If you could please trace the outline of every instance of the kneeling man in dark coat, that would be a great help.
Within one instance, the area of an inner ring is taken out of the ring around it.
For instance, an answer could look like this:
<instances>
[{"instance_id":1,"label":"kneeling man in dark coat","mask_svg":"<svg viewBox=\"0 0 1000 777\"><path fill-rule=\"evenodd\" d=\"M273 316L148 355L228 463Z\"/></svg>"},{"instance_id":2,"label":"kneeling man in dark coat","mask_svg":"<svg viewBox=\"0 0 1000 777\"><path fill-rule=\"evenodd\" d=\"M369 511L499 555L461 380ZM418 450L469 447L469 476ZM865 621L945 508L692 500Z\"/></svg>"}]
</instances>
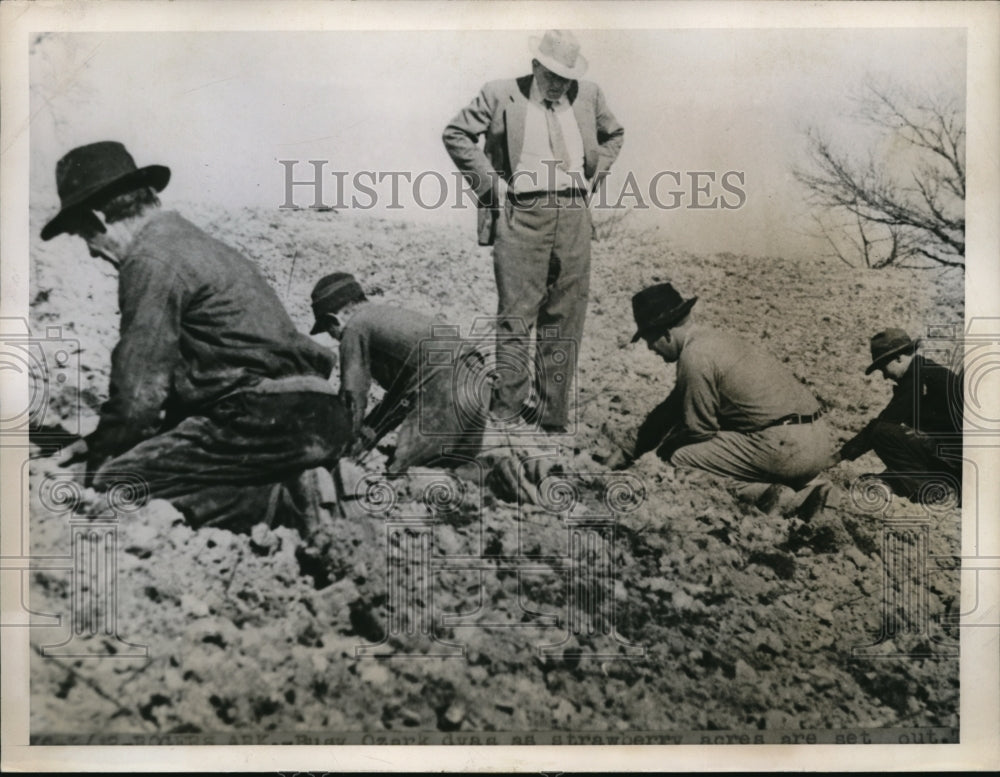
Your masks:
<instances>
[{"instance_id":1,"label":"kneeling man in dark coat","mask_svg":"<svg viewBox=\"0 0 1000 777\"><path fill-rule=\"evenodd\" d=\"M62 208L40 233L44 241L64 233L80 237L92 256L106 259L117 269L121 337L112 352L109 397L102 407L97 431L62 452L62 465L86 459L89 483L102 492L123 478L151 496L171 501L193 525L248 525L273 518L282 480L295 480L307 470L332 466L350 442L350 419L328 381L334 355L298 331L257 266L174 211L162 210L157 194L169 183L170 169L157 165L139 168L121 143L105 141L73 149L58 162L55 175Z\"/></svg>"},{"instance_id":2,"label":"kneeling man in dark coat","mask_svg":"<svg viewBox=\"0 0 1000 777\"><path fill-rule=\"evenodd\" d=\"M866 370L867 375L879 369L885 379L895 382L892 399L879 415L841 449L840 455L843 460L853 460L872 449L886 465L886 471L872 476L882 480L897 494L913 501L925 501L939 496L949 487L961 496L963 392L961 376L916 352L920 340L912 340L903 329L891 328L872 336L870 345L872 361Z\"/></svg>"}]
</instances>

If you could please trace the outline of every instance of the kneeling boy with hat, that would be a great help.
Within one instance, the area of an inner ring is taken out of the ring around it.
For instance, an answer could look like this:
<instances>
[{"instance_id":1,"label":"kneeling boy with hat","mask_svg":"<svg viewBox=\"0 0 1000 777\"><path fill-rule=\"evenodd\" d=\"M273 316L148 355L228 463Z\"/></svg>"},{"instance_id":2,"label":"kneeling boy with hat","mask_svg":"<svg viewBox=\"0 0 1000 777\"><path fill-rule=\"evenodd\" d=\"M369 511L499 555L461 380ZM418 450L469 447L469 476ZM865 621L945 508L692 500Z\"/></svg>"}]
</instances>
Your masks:
<instances>
[{"instance_id":1,"label":"kneeling boy with hat","mask_svg":"<svg viewBox=\"0 0 1000 777\"><path fill-rule=\"evenodd\" d=\"M66 233L84 243L91 255L111 262L118 274L120 336L111 356L110 385L96 431L63 450L58 462L64 466L86 461L85 483L99 492L111 492L120 481L142 485L136 491L172 502L192 526L213 525L239 530L286 515L311 534L326 513L315 480L332 484L328 471L349 443L348 415L327 381L334 355L298 331L277 295L254 263L172 210L163 210L158 195L170 180L170 170L160 164L138 168L125 146L116 141L102 141L70 150L56 165L56 184L62 207L40 232L44 241Z\"/></svg>"},{"instance_id":2,"label":"kneeling boy with hat","mask_svg":"<svg viewBox=\"0 0 1000 777\"><path fill-rule=\"evenodd\" d=\"M417 312L398 307L369 301L358 281L348 272L335 272L320 279L312 291L312 308L316 320L310 334L325 332L340 343L340 395L349 408L356 442L352 453L357 456L372 450L380 439L398 427L398 441L388 466L389 473L401 473L412 466L459 466L479 451L486 422L490 384L480 352L456 336L457 329ZM386 393L375 408L368 412L368 393L373 379Z\"/></svg>"}]
</instances>

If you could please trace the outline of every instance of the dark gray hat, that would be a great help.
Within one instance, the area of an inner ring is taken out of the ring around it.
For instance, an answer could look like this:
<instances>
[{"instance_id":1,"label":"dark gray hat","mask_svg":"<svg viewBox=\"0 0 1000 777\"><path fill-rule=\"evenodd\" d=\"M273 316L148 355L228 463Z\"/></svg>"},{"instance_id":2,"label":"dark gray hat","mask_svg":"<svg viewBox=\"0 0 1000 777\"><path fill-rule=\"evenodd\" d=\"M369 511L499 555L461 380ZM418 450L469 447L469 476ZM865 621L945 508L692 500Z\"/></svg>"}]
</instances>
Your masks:
<instances>
[{"instance_id":1,"label":"dark gray hat","mask_svg":"<svg viewBox=\"0 0 1000 777\"><path fill-rule=\"evenodd\" d=\"M311 296L313 313L316 320L310 334L315 334L324 331L325 327L322 321L323 316L336 313L349 303L366 299L363 289L352 274L344 272L337 272L323 277L315 286Z\"/></svg>"},{"instance_id":2,"label":"dark gray hat","mask_svg":"<svg viewBox=\"0 0 1000 777\"><path fill-rule=\"evenodd\" d=\"M659 336L686 317L698 298L683 299L670 283L661 283L646 288L631 297L633 313L638 329L630 342L635 342L641 338Z\"/></svg>"},{"instance_id":3,"label":"dark gray hat","mask_svg":"<svg viewBox=\"0 0 1000 777\"><path fill-rule=\"evenodd\" d=\"M897 328L890 328L878 333L872 337L870 343L872 362L865 371L866 376L879 368L900 354L915 351L919 343L919 339L911 340L909 336L904 330Z\"/></svg>"},{"instance_id":4,"label":"dark gray hat","mask_svg":"<svg viewBox=\"0 0 1000 777\"><path fill-rule=\"evenodd\" d=\"M150 186L159 192L165 188L170 178L170 169L164 166L156 165L138 168L123 144L113 141L103 141L72 149L58 161L56 168L56 183L61 202L60 212L49 221L41 231L41 239L48 240L64 232L71 217L87 206L100 202L103 196L109 193L119 193L146 186Z\"/></svg>"}]
</instances>

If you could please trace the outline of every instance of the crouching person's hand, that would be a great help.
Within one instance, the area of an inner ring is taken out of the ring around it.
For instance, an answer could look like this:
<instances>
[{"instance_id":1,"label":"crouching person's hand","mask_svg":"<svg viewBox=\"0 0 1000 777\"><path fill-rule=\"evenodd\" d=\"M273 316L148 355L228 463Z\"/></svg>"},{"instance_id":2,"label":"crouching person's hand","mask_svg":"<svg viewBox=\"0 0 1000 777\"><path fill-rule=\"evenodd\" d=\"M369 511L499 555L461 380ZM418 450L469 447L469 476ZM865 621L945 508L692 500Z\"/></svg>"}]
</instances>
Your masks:
<instances>
[{"instance_id":1,"label":"crouching person's hand","mask_svg":"<svg viewBox=\"0 0 1000 777\"><path fill-rule=\"evenodd\" d=\"M377 441L376 433L370 427L362 425L359 430L350 452L350 458L357 458L366 453L374 447Z\"/></svg>"},{"instance_id":2,"label":"crouching person's hand","mask_svg":"<svg viewBox=\"0 0 1000 777\"><path fill-rule=\"evenodd\" d=\"M89 450L86 440L81 438L60 450L56 457L55 462L59 467L67 467L87 459Z\"/></svg>"},{"instance_id":3,"label":"crouching person's hand","mask_svg":"<svg viewBox=\"0 0 1000 777\"><path fill-rule=\"evenodd\" d=\"M619 471L629 468L634 462L634 458L623 449L617 448L604 464L612 471Z\"/></svg>"}]
</instances>

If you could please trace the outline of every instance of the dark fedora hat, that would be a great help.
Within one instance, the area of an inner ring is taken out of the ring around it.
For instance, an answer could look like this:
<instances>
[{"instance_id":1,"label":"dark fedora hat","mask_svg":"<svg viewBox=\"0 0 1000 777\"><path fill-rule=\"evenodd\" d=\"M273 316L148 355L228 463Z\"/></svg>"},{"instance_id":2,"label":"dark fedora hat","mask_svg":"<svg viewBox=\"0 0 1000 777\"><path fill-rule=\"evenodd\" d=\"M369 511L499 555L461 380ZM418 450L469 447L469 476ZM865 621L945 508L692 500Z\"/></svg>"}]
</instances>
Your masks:
<instances>
[{"instance_id":1,"label":"dark fedora hat","mask_svg":"<svg viewBox=\"0 0 1000 777\"><path fill-rule=\"evenodd\" d=\"M336 313L349 303L366 299L364 292L354 276L345 272L336 272L323 277L316 284L311 295L312 309L316 320L310 334L316 334L326 329L322 321L323 316Z\"/></svg>"},{"instance_id":2,"label":"dark fedora hat","mask_svg":"<svg viewBox=\"0 0 1000 777\"><path fill-rule=\"evenodd\" d=\"M64 231L69 218L81 209L99 202L102 195L110 191L118 193L148 185L161 192L170 180L170 168L158 165L137 168L133 159L121 143L113 141L103 141L72 149L57 162L56 169L56 183L61 202L61 208L58 214L45 225L41 232L41 239L48 240Z\"/></svg>"},{"instance_id":3,"label":"dark fedora hat","mask_svg":"<svg viewBox=\"0 0 1000 777\"><path fill-rule=\"evenodd\" d=\"M897 328L889 328L872 336L870 343L872 362L865 371L866 376L879 368L900 354L915 351L920 341L919 338L913 341L904 330Z\"/></svg>"},{"instance_id":4,"label":"dark fedora hat","mask_svg":"<svg viewBox=\"0 0 1000 777\"><path fill-rule=\"evenodd\" d=\"M670 283L661 283L646 288L635 294L632 298L633 313L638 329L630 342L635 342L641 338L658 337L686 317L698 298L683 299Z\"/></svg>"}]
</instances>

